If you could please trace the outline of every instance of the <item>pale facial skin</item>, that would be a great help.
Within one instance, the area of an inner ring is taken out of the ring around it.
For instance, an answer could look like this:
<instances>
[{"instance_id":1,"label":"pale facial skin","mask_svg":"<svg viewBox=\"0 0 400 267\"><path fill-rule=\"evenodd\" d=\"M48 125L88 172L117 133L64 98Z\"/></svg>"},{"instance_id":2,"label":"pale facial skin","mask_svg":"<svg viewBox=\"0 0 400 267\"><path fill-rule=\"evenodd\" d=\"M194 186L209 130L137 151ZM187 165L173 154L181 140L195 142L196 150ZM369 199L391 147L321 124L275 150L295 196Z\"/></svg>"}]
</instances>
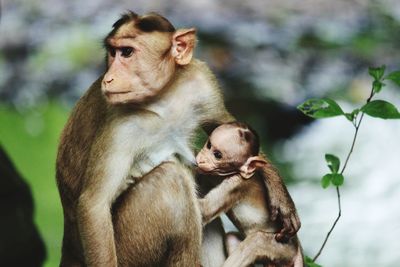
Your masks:
<instances>
[{"instance_id":1,"label":"pale facial skin","mask_svg":"<svg viewBox=\"0 0 400 267\"><path fill-rule=\"evenodd\" d=\"M102 83L102 90L108 102L113 104L130 103L140 104L156 96L164 88L175 72L177 67L189 64L192 57L195 40L195 29L182 29L178 30L173 33L167 32L142 32L134 27L134 21L123 26L117 31L115 35L106 39L107 58L108 70L104 76Z\"/></svg>"},{"instance_id":2,"label":"pale facial skin","mask_svg":"<svg viewBox=\"0 0 400 267\"><path fill-rule=\"evenodd\" d=\"M263 167L266 163L260 156L251 156L249 143L243 138L243 129L227 124L220 126L213 131L208 140L196 157L197 164L200 171L207 173L225 176L236 173L240 173L245 178L251 177L254 173L257 167Z\"/></svg>"}]
</instances>

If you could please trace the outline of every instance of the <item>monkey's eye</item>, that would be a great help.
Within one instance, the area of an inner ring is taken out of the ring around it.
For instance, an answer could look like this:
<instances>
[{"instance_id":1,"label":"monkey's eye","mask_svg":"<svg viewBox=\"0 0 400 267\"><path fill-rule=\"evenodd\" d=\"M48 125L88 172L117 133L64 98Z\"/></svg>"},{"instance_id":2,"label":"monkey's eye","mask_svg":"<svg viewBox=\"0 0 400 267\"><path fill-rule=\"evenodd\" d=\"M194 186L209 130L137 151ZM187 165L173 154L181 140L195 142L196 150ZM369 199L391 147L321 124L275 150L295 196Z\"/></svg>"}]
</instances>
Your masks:
<instances>
[{"instance_id":1,"label":"monkey's eye","mask_svg":"<svg viewBox=\"0 0 400 267\"><path fill-rule=\"evenodd\" d=\"M126 58L130 57L133 53L134 50L133 47L122 47L120 48L121 54L121 56Z\"/></svg>"},{"instance_id":2,"label":"monkey's eye","mask_svg":"<svg viewBox=\"0 0 400 267\"><path fill-rule=\"evenodd\" d=\"M211 147L211 142L209 140L207 143L207 148L210 149Z\"/></svg>"},{"instance_id":3,"label":"monkey's eye","mask_svg":"<svg viewBox=\"0 0 400 267\"><path fill-rule=\"evenodd\" d=\"M213 152L214 157L219 160L220 159L222 159L222 153L219 151L217 150Z\"/></svg>"},{"instance_id":4,"label":"monkey's eye","mask_svg":"<svg viewBox=\"0 0 400 267\"><path fill-rule=\"evenodd\" d=\"M116 52L115 48L111 47L109 47L107 48L109 53L111 57L115 57L116 53Z\"/></svg>"}]
</instances>

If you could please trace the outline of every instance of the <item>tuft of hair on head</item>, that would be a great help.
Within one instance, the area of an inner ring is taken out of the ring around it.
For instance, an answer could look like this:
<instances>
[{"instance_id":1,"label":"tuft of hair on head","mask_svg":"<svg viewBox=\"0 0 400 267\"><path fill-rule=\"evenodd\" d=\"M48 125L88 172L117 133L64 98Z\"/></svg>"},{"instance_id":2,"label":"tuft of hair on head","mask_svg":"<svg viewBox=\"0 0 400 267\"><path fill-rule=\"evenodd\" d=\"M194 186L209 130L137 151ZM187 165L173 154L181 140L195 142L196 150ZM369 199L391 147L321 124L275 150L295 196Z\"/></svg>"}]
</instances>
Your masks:
<instances>
[{"instance_id":1,"label":"tuft of hair on head","mask_svg":"<svg viewBox=\"0 0 400 267\"><path fill-rule=\"evenodd\" d=\"M114 36L120 27L126 24L131 22L135 22L135 27L141 31L146 32L151 32L155 31L164 32L175 32L175 27L171 23L171 22L164 17L154 12L141 16L134 12L129 9L126 13L122 14L120 18L112 25L112 30L105 38L103 42L106 48L107 43L107 39Z\"/></svg>"},{"instance_id":2,"label":"tuft of hair on head","mask_svg":"<svg viewBox=\"0 0 400 267\"><path fill-rule=\"evenodd\" d=\"M257 156L259 153L260 149L260 145L259 136L258 134L252 127L245 123L235 121L227 124L230 125L239 129L239 134L242 139L249 145L249 151L251 155L249 156Z\"/></svg>"},{"instance_id":3,"label":"tuft of hair on head","mask_svg":"<svg viewBox=\"0 0 400 267\"><path fill-rule=\"evenodd\" d=\"M144 32L150 32L154 31L165 32L175 32L175 28L169 20L157 13L153 12L152 12L148 14L140 17L139 18L135 24L137 28Z\"/></svg>"},{"instance_id":4,"label":"tuft of hair on head","mask_svg":"<svg viewBox=\"0 0 400 267\"><path fill-rule=\"evenodd\" d=\"M134 12L130 10L123 14L122 14L120 18L112 25L112 29L103 40L103 45L106 49L107 45L107 40L115 35L119 28L123 25L132 21L135 21L140 16Z\"/></svg>"},{"instance_id":5,"label":"tuft of hair on head","mask_svg":"<svg viewBox=\"0 0 400 267\"><path fill-rule=\"evenodd\" d=\"M120 19L119 19L112 25L113 29L117 30L123 25L131 21L137 20L139 16L138 14L130 10L127 11L127 12L121 15Z\"/></svg>"}]
</instances>

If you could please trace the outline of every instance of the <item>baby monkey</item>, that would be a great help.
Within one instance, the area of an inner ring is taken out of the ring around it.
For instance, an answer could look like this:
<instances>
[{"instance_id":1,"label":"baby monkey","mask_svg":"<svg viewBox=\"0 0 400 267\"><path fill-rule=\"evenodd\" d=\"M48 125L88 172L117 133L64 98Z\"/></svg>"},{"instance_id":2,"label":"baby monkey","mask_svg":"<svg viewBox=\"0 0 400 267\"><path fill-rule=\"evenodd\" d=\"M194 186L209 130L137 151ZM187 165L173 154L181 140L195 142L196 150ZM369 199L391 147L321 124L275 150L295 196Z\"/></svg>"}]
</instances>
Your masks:
<instances>
[{"instance_id":1,"label":"baby monkey","mask_svg":"<svg viewBox=\"0 0 400 267\"><path fill-rule=\"evenodd\" d=\"M203 224L206 224L224 212L239 230L239 236L232 234L226 234L226 245L228 257L223 266L228 267L248 266L260 261L269 267L300 267L304 266L301 246L296 235L283 242L277 242L278 234L282 226L279 221L273 220L269 207L268 188L266 187L263 173L259 172L259 168L267 166L277 172L275 168L265 159L259 155L259 139L257 133L248 126L242 123L234 122L219 126L212 132L207 142L196 157L199 172L214 176L220 183L203 198L199 200L203 218Z\"/></svg>"}]
</instances>

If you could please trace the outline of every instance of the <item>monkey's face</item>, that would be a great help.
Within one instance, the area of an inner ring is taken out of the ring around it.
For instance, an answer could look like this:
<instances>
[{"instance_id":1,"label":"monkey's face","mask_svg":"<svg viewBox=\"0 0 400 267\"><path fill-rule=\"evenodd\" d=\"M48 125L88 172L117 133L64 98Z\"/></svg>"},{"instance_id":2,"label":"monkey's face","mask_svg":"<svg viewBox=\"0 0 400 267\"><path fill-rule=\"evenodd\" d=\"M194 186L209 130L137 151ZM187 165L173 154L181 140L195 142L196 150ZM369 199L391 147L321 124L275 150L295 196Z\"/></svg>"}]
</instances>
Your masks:
<instances>
[{"instance_id":1,"label":"monkey's face","mask_svg":"<svg viewBox=\"0 0 400 267\"><path fill-rule=\"evenodd\" d=\"M174 32L169 32L155 31L145 32L138 29L136 25L137 21L134 20L124 24L118 28L114 34L110 36L105 40L105 44L107 51L107 62L108 68L103 78L102 85L102 91L109 103L114 104L132 103L139 104L147 101L158 95L166 86L174 76L176 69L179 65L185 65L190 62L194 45L195 35L195 29L185 30L178 30Z\"/></svg>"},{"instance_id":2,"label":"monkey's face","mask_svg":"<svg viewBox=\"0 0 400 267\"><path fill-rule=\"evenodd\" d=\"M246 132L247 130L231 124L223 124L215 129L202 149L198 154L196 158L197 165L200 172L222 176L227 176L238 173L245 179L252 177L256 170L260 168L265 167L268 163L265 159L258 155L253 155L252 146L249 142L249 138Z\"/></svg>"},{"instance_id":3,"label":"monkey's face","mask_svg":"<svg viewBox=\"0 0 400 267\"><path fill-rule=\"evenodd\" d=\"M245 162L248 157L247 153L248 149L247 143L243 142L236 127L225 125L221 125L213 131L208 140L196 157L197 164L200 171L206 173L213 174L221 176L225 176L240 172L239 169Z\"/></svg>"},{"instance_id":4,"label":"monkey's face","mask_svg":"<svg viewBox=\"0 0 400 267\"><path fill-rule=\"evenodd\" d=\"M106 44L108 69L103 78L102 85L102 90L107 100L112 104L127 103L137 103L145 101L152 96L157 95L171 78L175 70L175 63L169 52L171 33L163 33L159 32L143 33L136 29L133 22L121 26L114 36L107 39Z\"/></svg>"}]
</instances>

